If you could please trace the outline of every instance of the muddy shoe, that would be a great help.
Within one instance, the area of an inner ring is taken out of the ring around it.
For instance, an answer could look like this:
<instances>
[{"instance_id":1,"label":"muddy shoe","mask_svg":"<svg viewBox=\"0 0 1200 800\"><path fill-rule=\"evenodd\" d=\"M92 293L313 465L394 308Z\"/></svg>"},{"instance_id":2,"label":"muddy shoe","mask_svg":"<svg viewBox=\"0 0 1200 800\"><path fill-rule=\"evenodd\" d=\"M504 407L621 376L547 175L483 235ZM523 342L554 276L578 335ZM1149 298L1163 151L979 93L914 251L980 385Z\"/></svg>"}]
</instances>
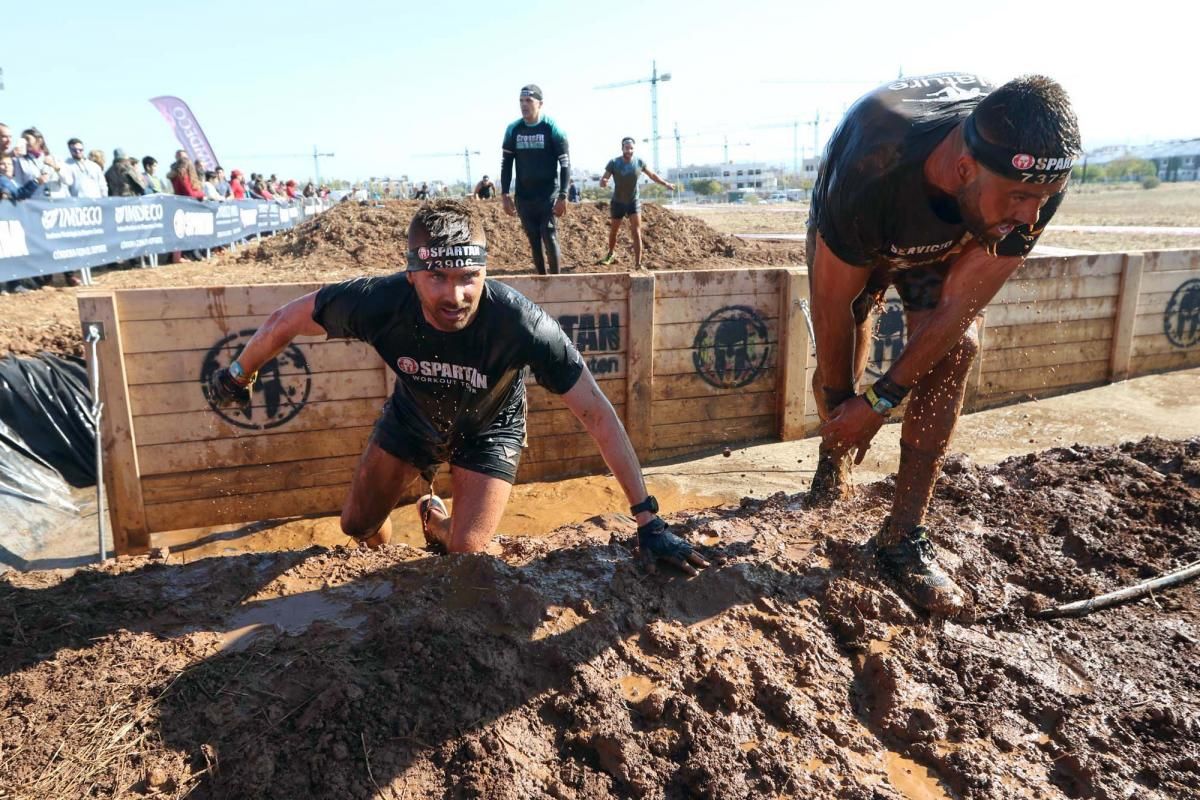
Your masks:
<instances>
[{"instance_id":1,"label":"muddy shoe","mask_svg":"<svg viewBox=\"0 0 1200 800\"><path fill-rule=\"evenodd\" d=\"M851 492L851 458L848 454L838 457L822 448L820 448L818 462L809 491L809 499L812 505L828 505L838 500L848 499Z\"/></svg>"},{"instance_id":2,"label":"muddy shoe","mask_svg":"<svg viewBox=\"0 0 1200 800\"><path fill-rule=\"evenodd\" d=\"M875 555L880 570L901 594L913 604L933 614L951 617L959 615L967 605L966 595L950 576L937 564L935 549L924 526L918 526L907 537L891 545L876 544Z\"/></svg>"},{"instance_id":3,"label":"muddy shoe","mask_svg":"<svg viewBox=\"0 0 1200 800\"><path fill-rule=\"evenodd\" d=\"M615 256L613 252L609 252L606 256L596 262L597 265L603 266L607 266L613 264L615 260Z\"/></svg>"},{"instance_id":4,"label":"muddy shoe","mask_svg":"<svg viewBox=\"0 0 1200 800\"><path fill-rule=\"evenodd\" d=\"M443 554L447 552L445 545L430 533L431 512L436 511L444 517L450 516L448 510L442 499L433 494L427 494L418 499L416 506L421 523L423 535L428 549L434 552Z\"/></svg>"}]
</instances>

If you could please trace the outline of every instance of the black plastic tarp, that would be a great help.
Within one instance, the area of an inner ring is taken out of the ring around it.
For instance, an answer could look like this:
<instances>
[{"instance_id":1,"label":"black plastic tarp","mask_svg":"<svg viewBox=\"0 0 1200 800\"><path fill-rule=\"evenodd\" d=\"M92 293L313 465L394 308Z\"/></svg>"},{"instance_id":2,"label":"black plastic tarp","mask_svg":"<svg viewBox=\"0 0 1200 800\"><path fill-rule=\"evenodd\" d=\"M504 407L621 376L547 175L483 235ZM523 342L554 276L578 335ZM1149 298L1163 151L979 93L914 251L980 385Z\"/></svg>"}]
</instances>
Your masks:
<instances>
[{"instance_id":1,"label":"black plastic tarp","mask_svg":"<svg viewBox=\"0 0 1200 800\"><path fill-rule=\"evenodd\" d=\"M29 461L29 457L58 471L67 482L76 487L96 484L95 463L96 431L86 365L81 359L42 353L35 357L4 356L0 362L0 435L0 481L15 481L18 474L30 473L31 468L17 461ZM19 491L27 495L43 482L39 480Z\"/></svg>"}]
</instances>

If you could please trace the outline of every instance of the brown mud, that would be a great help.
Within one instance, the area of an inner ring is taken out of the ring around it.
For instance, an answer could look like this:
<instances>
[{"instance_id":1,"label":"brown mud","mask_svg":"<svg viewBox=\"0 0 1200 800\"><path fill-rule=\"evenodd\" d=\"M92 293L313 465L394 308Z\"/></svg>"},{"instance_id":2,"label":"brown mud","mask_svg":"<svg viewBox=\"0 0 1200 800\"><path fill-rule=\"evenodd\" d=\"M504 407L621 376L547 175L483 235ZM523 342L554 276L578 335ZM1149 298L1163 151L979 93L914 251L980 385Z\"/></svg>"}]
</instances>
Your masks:
<instances>
[{"instance_id":1,"label":"brown mud","mask_svg":"<svg viewBox=\"0 0 1200 800\"><path fill-rule=\"evenodd\" d=\"M498 555L435 557L401 544L373 551L341 549L240 555L175 565L138 558L96 569L4 575L0 592L0 796L225 798L464 797L971 798L1200 798L1200 599L1193 584L1078 620L1036 621L1028 611L1128 585L1200 558L1200 440L1149 440L1117 447L1061 447L983 468L953 457L940 477L930 519L944 563L975 598L973 620L930 620L911 610L874 572L860 547L883 520L891 482L871 484L831 510L809 509L802 495L779 494L717 509L671 515L679 528L729 559L696 578L646 574L632 558L629 520L609 514L540 538L500 538Z\"/></svg>"},{"instance_id":2,"label":"brown mud","mask_svg":"<svg viewBox=\"0 0 1200 800\"><path fill-rule=\"evenodd\" d=\"M218 254L208 261L168 264L166 258L158 269L96 269L95 285L102 289L338 281L361 275L390 274L406 267L406 228L419 203L412 201L390 201L377 205L343 203L289 231ZM748 242L717 231L699 219L652 204L643 205L644 266L651 270L716 269L755 266L804 265L804 246L798 243ZM32 354L44 350L59 354L83 355L75 288L48 287L25 294L0 296L0 354ZM633 263L627 224L618 239L617 262L607 267L594 264L607 251L608 207L603 201L571 205L558 227L564 274L630 271ZM490 274L533 274L529 245L517 218L505 216L498 201L478 202L487 230Z\"/></svg>"}]
</instances>

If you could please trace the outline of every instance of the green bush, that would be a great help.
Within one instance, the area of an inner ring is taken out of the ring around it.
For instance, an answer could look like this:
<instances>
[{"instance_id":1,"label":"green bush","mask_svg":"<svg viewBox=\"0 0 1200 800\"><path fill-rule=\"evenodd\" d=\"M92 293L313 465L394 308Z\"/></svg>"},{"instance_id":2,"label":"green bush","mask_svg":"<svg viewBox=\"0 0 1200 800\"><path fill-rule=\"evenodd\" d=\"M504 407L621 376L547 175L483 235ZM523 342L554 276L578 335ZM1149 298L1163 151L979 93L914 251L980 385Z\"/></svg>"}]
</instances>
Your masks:
<instances>
[{"instance_id":1,"label":"green bush","mask_svg":"<svg viewBox=\"0 0 1200 800\"><path fill-rule=\"evenodd\" d=\"M1161 182L1157 176L1151 176L1144 178L1141 182L1142 189L1153 189L1159 186Z\"/></svg>"}]
</instances>

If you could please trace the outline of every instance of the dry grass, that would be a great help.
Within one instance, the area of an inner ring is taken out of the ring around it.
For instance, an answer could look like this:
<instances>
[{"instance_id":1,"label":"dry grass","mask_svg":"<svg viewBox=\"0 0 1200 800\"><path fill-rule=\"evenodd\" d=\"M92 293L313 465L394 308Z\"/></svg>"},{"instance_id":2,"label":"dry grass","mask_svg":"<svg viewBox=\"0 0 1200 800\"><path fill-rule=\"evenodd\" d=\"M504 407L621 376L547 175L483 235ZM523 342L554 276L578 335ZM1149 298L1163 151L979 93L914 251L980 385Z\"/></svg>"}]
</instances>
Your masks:
<instances>
[{"instance_id":1,"label":"dry grass","mask_svg":"<svg viewBox=\"0 0 1200 800\"><path fill-rule=\"evenodd\" d=\"M1147 191L1136 184L1118 186L1104 185L1075 185L1053 220L1054 225L1189 226L1200 226L1200 182L1163 184ZM800 233L804 232L808 211L807 205L790 203L775 205L721 205L681 208L680 212L699 217L722 233ZM1093 251L1115 251L1151 249L1200 248L1200 236L1187 236L1140 234L1101 234L1058 232L1051 230L1042 239L1043 244Z\"/></svg>"}]
</instances>

